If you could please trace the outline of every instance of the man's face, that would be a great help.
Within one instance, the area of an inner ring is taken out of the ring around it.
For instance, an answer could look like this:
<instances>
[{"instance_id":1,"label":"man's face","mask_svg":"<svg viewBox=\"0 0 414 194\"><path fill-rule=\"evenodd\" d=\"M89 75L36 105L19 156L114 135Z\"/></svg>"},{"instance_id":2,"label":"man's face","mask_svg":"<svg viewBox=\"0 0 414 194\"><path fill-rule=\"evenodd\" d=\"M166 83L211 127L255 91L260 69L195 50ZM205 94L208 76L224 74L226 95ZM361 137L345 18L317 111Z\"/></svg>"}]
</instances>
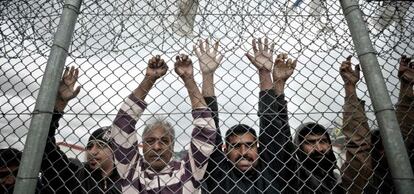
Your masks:
<instances>
[{"instance_id":1,"label":"man's face","mask_svg":"<svg viewBox=\"0 0 414 194\"><path fill-rule=\"evenodd\" d=\"M95 170L99 168L104 169L112 168L113 166L113 155L112 151L109 146L105 143L98 141L90 141L87 146L86 148L87 156L87 161L90 168Z\"/></svg>"},{"instance_id":2,"label":"man's face","mask_svg":"<svg viewBox=\"0 0 414 194\"><path fill-rule=\"evenodd\" d=\"M258 155L257 142L255 136L254 136L250 133L244 133L246 134L234 135L230 136L227 143L226 151L228 159L242 172L249 171L252 167L256 167L258 163Z\"/></svg>"},{"instance_id":3,"label":"man's face","mask_svg":"<svg viewBox=\"0 0 414 194\"><path fill-rule=\"evenodd\" d=\"M0 184L1 186L0 191L6 189L13 187L15 183L18 170L18 166L16 165L12 165L14 166L5 167L1 167L0 170Z\"/></svg>"},{"instance_id":4,"label":"man's face","mask_svg":"<svg viewBox=\"0 0 414 194\"><path fill-rule=\"evenodd\" d=\"M168 163L171 160L173 151L173 141L172 136L167 129L166 131L163 127L156 127L151 129L144 135L143 140L143 152L145 161L149 164L152 169L157 172L161 171Z\"/></svg>"},{"instance_id":5,"label":"man's face","mask_svg":"<svg viewBox=\"0 0 414 194\"><path fill-rule=\"evenodd\" d=\"M323 158L325 154L327 154L331 149L331 144L330 144L327 136L323 134L309 134L305 136L301 146L302 146L302 150L310 157L315 160L319 160Z\"/></svg>"}]
</instances>

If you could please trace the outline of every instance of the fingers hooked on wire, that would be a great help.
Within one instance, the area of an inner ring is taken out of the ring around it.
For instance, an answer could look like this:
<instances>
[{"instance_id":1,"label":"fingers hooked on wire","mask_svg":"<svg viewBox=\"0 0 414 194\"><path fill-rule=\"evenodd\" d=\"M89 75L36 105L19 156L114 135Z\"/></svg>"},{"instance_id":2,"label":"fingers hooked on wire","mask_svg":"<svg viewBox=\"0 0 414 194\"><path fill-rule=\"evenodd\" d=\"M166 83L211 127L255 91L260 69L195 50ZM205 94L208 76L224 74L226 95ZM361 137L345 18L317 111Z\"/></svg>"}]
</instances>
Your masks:
<instances>
[{"instance_id":1,"label":"fingers hooked on wire","mask_svg":"<svg viewBox=\"0 0 414 194\"><path fill-rule=\"evenodd\" d=\"M214 45L214 52L217 53L218 53L219 43L220 42L218 39Z\"/></svg>"},{"instance_id":2,"label":"fingers hooked on wire","mask_svg":"<svg viewBox=\"0 0 414 194\"><path fill-rule=\"evenodd\" d=\"M223 55L219 53L218 55L217 53L217 62L220 63L221 63L222 60L224 56Z\"/></svg>"},{"instance_id":3,"label":"fingers hooked on wire","mask_svg":"<svg viewBox=\"0 0 414 194\"><path fill-rule=\"evenodd\" d=\"M352 56L353 55L349 55L346 59L347 62L351 62Z\"/></svg>"},{"instance_id":4,"label":"fingers hooked on wire","mask_svg":"<svg viewBox=\"0 0 414 194\"><path fill-rule=\"evenodd\" d=\"M71 79L73 77L74 73L74 66L71 66L69 70L69 75L68 75Z\"/></svg>"},{"instance_id":5,"label":"fingers hooked on wire","mask_svg":"<svg viewBox=\"0 0 414 194\"><path fill-rule=\"evenodd\" d=\"M177 55L175 59L176 59L176 62L181 62L181 60L180 55Z\"/></svg>"},{"instance_id":6,"label":"fingers hooked on wire","mask_svg":"<svg viewBox=\"0 0 414 194\"><path fill-rule=\"evenodd\" d=\"M355 66L355 76L358 78L360 78L360 74L361 68L360 70L360 65L359 64Z\"/></svg>"},{"instance_id":7,"label":"fingers hooked on wire","mask_svg":"<svg viewBox=\"0 0 414 194\"><path fill-rule=\"evenodd\" d=\"M188 55L184 54L181 54L180 57L182 61L187 61L188 59Z\"/></svg>"},{"instance_id":8,"label":"fingers hooked on wire","mask_svg":"<svg viewBox=\"0 0 414 194\"><path fill-rule=\"evenodd\" d=\"M289 58L288 57L287 53L282 53L282 57L284 61L285 60Z\"/></svg>"},{"instance_id":9,"label":"fingers hooked on wire","mask_svg":"<svg viewBox=\"0 0 414 194\"><path fill-rule=\"evenodd\" d=\"M200 52L197 48L196 45L193 45L193 52L195 53L198 58L202 57L201 56L201 53Z\"/></svg>"},{"instance_id":10,"label":"fingers hooked on wire","mask_svg":"<svg viewBox=\"0 0 414 194\"><path fill-rule=\"evenodd\" d=\"M292 69L296 69L297 63L297 59L295 59L294 61L293 59L292 66L291 64Z\"/></svg>"},{"instance_id":11,"label":"fingers hooked on wire","mask_svg":"<svg viewBox=\"0 0 414 194\"><path fill-rule=\"evenodd\" d=\"M74 79L77 80L79 76L79 68L75 68L74 72L75 70L74 75Z\"/></svg>"},{"instance_id":12,"label":"fingers hooked on wire","mask_svg":"<svg viewBox=\"0 0 414 194\"><path fill-rule=\"evenodd\" d=\"M275 64L277 64L284 61L282 55L283 54L278 54L276 59L275 60Z\"/></svg>"},{"instance_id":13,"label":"fingers hooked on wire","mask_svg":"<svg viewBox=\"0 0 414 194\"><path fill-rule=\"evenodd\" d=\"M269 53L272 55L273 55L275 46L275 43L272 43L270 47Z\"/></svg>"},{"instance_id":14,"label":"fingers hooked on wire","mask_svg":"<svg viewBox=\"0 0 414 194\"><path fill-rule=\"evenodd\" d=\"M286 63L289 68L292 68L292 59L289 58Z\"/></svg>"}]
</instances>

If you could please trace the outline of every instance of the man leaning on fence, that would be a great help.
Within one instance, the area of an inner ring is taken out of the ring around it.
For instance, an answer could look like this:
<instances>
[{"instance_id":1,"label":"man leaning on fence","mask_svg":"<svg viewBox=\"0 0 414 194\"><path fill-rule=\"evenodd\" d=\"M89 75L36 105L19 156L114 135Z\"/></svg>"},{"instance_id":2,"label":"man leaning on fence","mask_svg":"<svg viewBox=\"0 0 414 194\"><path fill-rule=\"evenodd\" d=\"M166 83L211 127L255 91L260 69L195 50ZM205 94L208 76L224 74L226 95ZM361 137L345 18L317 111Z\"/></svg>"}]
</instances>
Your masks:
<instances>
[{"instance_id":1,"label":"man leaning on fence","mask_svg":"<svg viewBox=\"0 0 414 194\"><path fill-rule=\"evenodd\" d=\"M113 194L120 193L120 187L116 183L120 177L114 167L112 150L110 146L110 139L108 127L95 130L89 138L86 150L86 155L87 162L80 166L69 159L62 151L56 143L55 132L59 125L59 120L62 118L64 109L70 100L77 96L80 90L80 87L75 88L75 84L79 73L78 69L73 68L66 68L61 82L59 86L57 99L55 105L46 145L41 169L43 177L48 187L55 193L63 194L66 193L104 193Z\"/></svg>"},{"instance_id":2,"label":"man leaning on fence","mask_svg":"<svg viewBox=\"0 0 414 194\"><path fill-rule=\"evenodd\" d=\"M360 70L358 65L354 71L351 66L351 55L342 64L340 70L341 75L344 81L345 93L345 101L343 122L344 120L343 132L346 137L346 160L342 168L343 174L342 178L344 187L350 193L395 193L394 185L384 152L384 148L382 144L382 139L377 128L370 131L364 109L364 101L358 99L356 91L356 84L360 78L359 74ZM414 108L414 94L413 90L414 78L414 64L409 57L401 56L400 65L398 75L401 84L399 100L396 106L396 113L409 156L413 154L413 136L414 116L413 112Z\"/></svg>"},{"instance_id":3,"label":"man leaning on fence","mask_svg":"<svg viewBox=\"0 0 414 194\"><path fill-rule=\"evenodd\" d=\"M311 122L302 123L298 128L294 140L294 141L297 146L296 155L298 162L298 166L296 172L297 175L291 183L295 186L298 193L304 194L319 193L323 194L334 193L346 193L341 184L341 179L339 169L336 164L336 158L334 153L330 136L327 129L323 126L317 123Z\"/></svg>"},{"instance_id":4,"label":"man leaning on fence","mask_svg":"<svg viewBox=\"0 0 414 194\"><path fill-rule=\"evenodd\" d=\"M217 130L218 135L215 142L215 149L208 163L204 192L209 193L286 193L291 189L287 182L292 178L293 174L288 168L292 154L288 153L288 147L292 145L290 139L290 133L288 124L282 113L285 108L286 103L283 93L279 93L275 92L276 84L272 82L271 71L273 64L272 58L274 45L269 45L267 38L262 43L260 38L256 45L256 38L253 41L253 48L255 56L247 55L250 61L255 65L259 72L260 84L259 116L260 118L260 133L258 139L255 130L251 127L243 124L239 124L232 127L226 132L224 152L221 148L223 143L221 138L220 130ZM218 125L217 103L214 91L214 72L221 61L221 57L218 53L218 41L213 48L210 48L208 42L205 43L199 42L199 47L194 49L198 57L203 77L203 95L215 114L215 121ZM289 68L282 69L277 69L277 75L284 74L282 80L285 81L292 74L297 61L287 60L280 55L275 62L275 66L284 65ZM279 77L274 76L272 80L278 80ZM284 82L277 82L280 84L284 87Z\"/></svg>"},{"instance_id":5,"label":"man leaning on fence","mask_svg":"<svg viewBox=\"0 0 414 194\"><path fill-rule=\"evenodd\" d=\"M114 150L116 167L121 177L122 193L193 193L198 191L207 166L207 160L212 152L215 139L215 125L211 116L211 112L206 105L193 77L193 66L191 60L185 55L181 55L176 57L175 71L183 81L189 95L193 111L192 111L194 130L193 128L190 146L187 154L182 161L174 161L172 158L174 135L173 129L167 125L151 124L144 130L143 139L143 150L144 158L139 154L137 137L136 136L135 126L141 115L147 106L144 100L150 90L157 80L163 76L167 71L168 67L164 61L158 56L154 57L149 61L145 78L135 90L125 100L119 111L113 124L111 133L114 141Z\"/></svg>"}]
</instances>

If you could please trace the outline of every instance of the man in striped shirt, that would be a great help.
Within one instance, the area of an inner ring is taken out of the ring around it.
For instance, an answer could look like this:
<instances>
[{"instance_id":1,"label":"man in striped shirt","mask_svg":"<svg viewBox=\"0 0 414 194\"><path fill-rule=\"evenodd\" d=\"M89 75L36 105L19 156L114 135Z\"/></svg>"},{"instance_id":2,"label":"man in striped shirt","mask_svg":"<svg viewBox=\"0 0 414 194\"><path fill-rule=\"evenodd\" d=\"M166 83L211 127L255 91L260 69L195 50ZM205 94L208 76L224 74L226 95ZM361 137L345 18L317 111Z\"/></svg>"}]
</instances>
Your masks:
<instances>
[{"instance_id":1,"label":"man in striped shirt","mask_svg":"<svg viewBox=\"0 0 414 194\"><path fill-rule=\"evenodd\" d=\"M112 126L111 135L113 139L113 147L116 167L121 177L122 193L196 193L200 186L200 182L204 175L207 165L207 160L214 149L215 133L216 127L211 116L211 112L207 107L205 102L194 80L192 61L185 55L181 55L176 57L175 71L182 80L189 94L192 106L193 125L194 125L190 146L188 153L181 162L172 160L174 132L170 124L160 120L147 126L143 134L143 150L144 158L139 154L135 126L146 106L144 99L156 81L167 73L168 67L164 61L158 56L154 57L149 61L145 78L129 97L125 99L124 103L121 107Z\"/></svg>"}]
</instances>

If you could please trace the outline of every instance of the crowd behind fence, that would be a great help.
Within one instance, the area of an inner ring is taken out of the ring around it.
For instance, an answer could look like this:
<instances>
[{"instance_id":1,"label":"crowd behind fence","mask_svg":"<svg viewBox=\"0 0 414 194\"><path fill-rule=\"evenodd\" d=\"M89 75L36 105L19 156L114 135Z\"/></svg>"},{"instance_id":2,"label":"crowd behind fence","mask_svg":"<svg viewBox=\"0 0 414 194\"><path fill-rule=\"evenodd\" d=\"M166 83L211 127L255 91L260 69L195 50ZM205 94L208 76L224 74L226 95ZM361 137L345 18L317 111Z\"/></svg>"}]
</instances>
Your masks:
<instances>
[{"instance_id":1,"label":"crowd behind fence","mask_svg":"<svg viewBox=\"0 0 414 194\"><path fill-rule=\"evenodd\" d=\"M78 13L74 1L52 0L32 1L0 0L1 13L0 18L0 89L2 93L0 100L1 193L12 192L19 166L22 155L30 125L43 122L41 115L49 115L50 123L46 123L44 140L32 138L45 144L44 154L31 153L42 159L35 180L36 193L289 193L404 193L398 183L410 185L414 182L410 168L401 164L400 171L408 171L408 177L400 177L387 156L392 152L398 161L407 153L412 166L414 159L414 87L413 7L411 1L371 2L349 0L348 4L359 3L372 42L382 75L371 75L377 79L383 76L388 94L374 97L366 73L374 70L370 64L365 64L367 53L362 54L351 35L340 2L327 0L265 1L201 1L197 0L163 1L131 1L127 0L83 1ZM375 98L390 99L395 108L396 123L400 128L407 152L401 144L398 150L387 151L389 145L383 133L400 135L397 129L384 129L378 116L388 111L375 108ZM68 26L60 26L73 39L67 42L68 49L57 41L55 33L64 9L72 11L72 21L77 21L72 36ZM53 96L53 101L44 101L53 107L53 112L35 108L41 85L41 80L48 76L60 82L43 80L42 87L56 92L44 96ZM67 57L62 67L52 52L59 52ZM18 173L23 181L31 178Z\"/></svg>"}]
</instances>

